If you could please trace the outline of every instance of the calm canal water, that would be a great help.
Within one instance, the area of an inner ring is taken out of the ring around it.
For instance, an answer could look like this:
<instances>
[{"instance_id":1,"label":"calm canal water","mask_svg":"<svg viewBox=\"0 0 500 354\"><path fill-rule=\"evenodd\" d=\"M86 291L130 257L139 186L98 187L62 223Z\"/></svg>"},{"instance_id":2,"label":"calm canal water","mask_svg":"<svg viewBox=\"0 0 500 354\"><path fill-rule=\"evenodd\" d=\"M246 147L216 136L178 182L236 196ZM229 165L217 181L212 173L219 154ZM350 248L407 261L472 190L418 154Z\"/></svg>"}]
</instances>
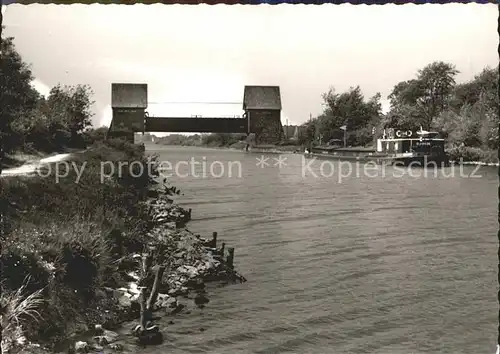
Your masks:
<instances>
[{"instance_id":1,"label":"calm canal water","mask_svg":"<svg viewBox=\"0 0 500 354\"><path fill-rule=\"evenodd\" d=\"M215 353L220 354L251 353L383 353L494 353L496 348L497 304L497 168L483 167L477 172L482 178L470 178L475 167L445 169L436 176L429 172L427 178L408 175L387 167L384 176L380 167L346 177L348 166L328 161L321 169L320 160L312 163L309 170L303 170L302 155L288 154L282 168L273 166L278 155L268 154L267 166L257 167L257 159L262 155L238 151L167 147L149 148L174 167L181 160L199 162L194 174L182 161L177 174L170 179L184 194L180 203L193 209L193 220L189 225L190 229L207 237L218 230L220 240L235 248L235 265L248 279L247 283L209 289L210 302L205 309L178 316L172 325L164 324L166 341L161 347L145 349L147 353ZM202 165L206 161L206 178L202 177ZM215 177L210 174L210 166L214 167ZM238 163L242 164L239 177Z\"/></svg>"}]
</instances>

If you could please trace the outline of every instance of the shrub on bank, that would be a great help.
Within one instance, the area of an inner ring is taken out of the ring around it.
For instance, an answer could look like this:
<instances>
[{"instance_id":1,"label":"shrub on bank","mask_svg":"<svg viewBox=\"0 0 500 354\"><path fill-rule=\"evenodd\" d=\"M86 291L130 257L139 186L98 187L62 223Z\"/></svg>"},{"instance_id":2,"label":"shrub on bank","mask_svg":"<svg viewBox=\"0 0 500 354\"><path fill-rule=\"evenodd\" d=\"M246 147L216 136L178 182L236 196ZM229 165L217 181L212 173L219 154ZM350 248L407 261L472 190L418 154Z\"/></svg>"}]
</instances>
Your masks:
<instances>
[{"instance_id":1,"label":"shrub on bank","mask_svg":"<svg viewBox=\"0 0 500 354\"><path fill-rule=\"evenodd\" d=\"M101 225L85 221L81 222L57 220L49 224L39 225L35 228L24 224L9 234L2 255L4 266L4 288L8 291L12 292L20 288L25 278L26 285L22 295L27 296L39 290L42 291L44 302L38 311L42 320L41 326L37 324L27 326L30 336L37 339L64 335L67 325L75 321L86 322L87 311L95 307L99 290L109 286L116 286L124 284L117 274L110 249L114 246L105 238L107 229Z\"/></svg>"},{"instance_id":2,"label":"shrub on bank","mask_svg":"<svg viewBox=\"0 0 500 354\"><path fill-rule=\"evenodd\" d=\"M494 163L498 163L498 152L494 150L486 150L479 148L475 147L463 146L459 146L447 150L450 160L458 162L462 161L465 162L477 162Z\"/></svg>"},{"instance_id":3,"label":"shrub on bank","mask_svg":"<svg viewBox=\"0 0 500 354\"><path fill-rule=\"evenodd\" d=\"M109 128L107 127L99 127L101 128L94 129L90 129L84 132L83 131L82 137L87 146L89 146L97 142L102 142L107 139L106 138Z\"/></svg>"},{"instance_id":4,"label":"shrub on bank","mask_svg":"<svg viewBox=\"0 0 500 354\"><path fill-rule=\"evenodd\" d=\"M44 177L11 177L0 180L3 197L13 206L5 210L4 216L6 233L1 258L4 267L3 283L6 294L12 294L22 288L22 296L27 296L41 290L42 301L36 304L42 322L27 321L23 327L29 338L37 340L49 339L55 341L66 338L79 322L88 326L113 320L115 315L112 311L104 313L103 308L112 309L109 298L104 295L108 287L119 287L125 283L120 271L119 258L128 253L140 251L145 237L152 224L146 207L142 202L147 198L147 190L154 182L152 176L157 175L155 160L146 157L140 147L121 141L114 140L94 144L88 151L75 157L73 162L82 173L77 184L78 174L73 167L68 170L67 176L56 179L55 164L44 169ZM101 163L106 163L110 168L103 180L101 174ZM140 170L142 165L143 172L124 167L133 163ZM22 287L24 280L27 286Z\"/></svg>"}]
</instances>

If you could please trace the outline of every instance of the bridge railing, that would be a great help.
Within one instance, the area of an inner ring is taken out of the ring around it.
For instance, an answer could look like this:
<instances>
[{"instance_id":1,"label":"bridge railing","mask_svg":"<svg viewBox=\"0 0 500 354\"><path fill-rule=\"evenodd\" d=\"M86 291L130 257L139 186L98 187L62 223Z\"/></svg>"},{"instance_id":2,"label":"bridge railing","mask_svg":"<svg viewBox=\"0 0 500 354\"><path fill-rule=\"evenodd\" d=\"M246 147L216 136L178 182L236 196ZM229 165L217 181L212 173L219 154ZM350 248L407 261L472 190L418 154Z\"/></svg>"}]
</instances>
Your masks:
<instances>
[{"instance_id":1,"label":"bridge railing","mask_svg":"<svg viewBox=\"0 0 500 354\"><path fill-rule=\"evenodd\" d=\"M231 118L235 119L239 119L246 118L242 115L212 115L208 116L198 115L190 115L190 117L186 116L182 117L183 116L162 116L150 115L146 110L145 114L145 118L149 119L150 118L182 118L186 119L199 118L207 118L212 119L217 118L226 119Z\"/></svg>"},{"instance_id":2,"label":"bridge railing","mask_svg":"<svg viewBox=\"0 0 500 354\"><path fill-rule=\"evenodd\" d=\"M145 119L145 131L154 132L182 132L205 133L246 133L248 129L248 121L244 118L234 118L212 117L197 118L177 117L149 117Z\"/></svg>"}]
</instances>

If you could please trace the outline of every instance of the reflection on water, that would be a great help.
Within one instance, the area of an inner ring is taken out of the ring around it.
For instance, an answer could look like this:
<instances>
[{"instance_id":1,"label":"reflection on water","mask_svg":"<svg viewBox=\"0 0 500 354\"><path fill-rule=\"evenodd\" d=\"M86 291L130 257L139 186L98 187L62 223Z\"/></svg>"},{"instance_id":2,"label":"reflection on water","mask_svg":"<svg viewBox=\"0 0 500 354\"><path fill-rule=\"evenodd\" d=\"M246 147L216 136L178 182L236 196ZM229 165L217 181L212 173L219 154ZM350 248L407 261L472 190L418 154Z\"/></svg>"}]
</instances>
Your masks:
<instances>
[{"instance_id":1,"label":"reflection on water","mask_svg":"<svg viewBox=\"0 0 500 354\"><path fill-rule=\"evenodd\" d=\"M191 230L206 235L218 230L220 239L236 247L235 265L248 279L247 283L209 290L211 301L205 309L180 315L173 325L164 324L167 341L160 347L146 349L151 353L384 353L492 353L495 347L497 318L496 283L497 177L495 168L481 167L482 178L442 177L415 178L409 175L395 176L388 166L385 174L371 178L362 174L345 178L339 183L336 177L302 176L302 156L287 154L286 167L273 167L275 155L269 155L268 166L256 167L258 155L236 151L157 147L160 158L174 164L194 157L200 161L241 162L242 178L228 177L171 177L184 194L181 202L194 210ZM465 167L464 171L470 174L475 167Z\"/></svg>"}]
</instances>

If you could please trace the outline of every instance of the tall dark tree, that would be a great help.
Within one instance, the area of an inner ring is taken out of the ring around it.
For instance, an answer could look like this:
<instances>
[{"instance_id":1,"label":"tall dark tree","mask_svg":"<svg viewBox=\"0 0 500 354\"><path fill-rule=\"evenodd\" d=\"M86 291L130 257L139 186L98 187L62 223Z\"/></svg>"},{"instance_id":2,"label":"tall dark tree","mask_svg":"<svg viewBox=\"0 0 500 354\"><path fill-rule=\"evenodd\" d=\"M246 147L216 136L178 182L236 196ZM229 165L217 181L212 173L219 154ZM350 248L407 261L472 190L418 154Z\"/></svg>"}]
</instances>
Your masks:
<instances>
[{"instance_id":1,"label":"tall dark tree","mask_svg":"<svg viewBox=\"0 0 500 354\"><path fill-rule=\"evenodd\" d=\"M12 37L2 39L1 48L2 54L0 58L0 139L2 140L4 151L7 152L19 146L19 140L22 137L12 129L12 122L18 118L26 114L36 107L38 101L40 96L31 84L33 76L29 65L23 61L20 55L16 50L13 41Z\"/></svg>"},{"instance_id":2,"label":"tall dark tree","mask_svg":"<svg viewBox=\"0 0 500 354\"><path fill-rule=\"evenodd\" d=\"M472 105L479 101L482 95L487 95L489 100L492 101L488 103L493 106L498 104L498 94L497 96L498 88L499 68L498 66L494 69L487 67L471 81L456 85L453 91L453 96L450 102L451 109L459 110L464 104Z\"/></svg>"},{"instance_id":3,"label":"tall dark tree","mask_svg":"<svg viewBox=\"0 0 500 354\"><path fill-rule=\"evenodd\" d=\"M430 64L418 71L417 78L399 83L394 87L389 97L391 105L391 110L390 114L396 117L401 125L409 124L416 125L420 125L426 129L430 129L435 119L449 106L450 100L455 84L455 77L459 72L454 65L438 61Z\"/></svg>"},{"instance_id":4,"label":"tall dark tree","mask_svg":"<svg viewBox=\"0 0 500 354\"><path fill-rule=\"evenodd\" d=\"M498 90L498 67L495 69L487 68L477 75L470 81L457 85L453 90L449 108L440 114L435 123L435 127L444 130L448 135L448 140L451 145L462 145L490 149L496 149L498 146L498 128L499 120L498 109L499 105Z\"/></svg>"},{"instance_id":5,"label":"tall dark tree","mask_svg":"<svg viewBox=\"0 0 500 354\"><path fill-rule=\"evenodd\" d=\"M318 119L314 118L315 119L311 119L303 124L302 124L300 132L299 137L298 143L302 145L306 145L310 144L315 140L315 136L317 131Z\"/></svg>"},{"instance_id":6,"label":"tall dark tree","mask_svg":"<svg viewBox=\"0 0 500 354\"><path fill-rule=\"evenodd\" d=\"M93 93L90 87L86 85L68 86L57 85L51 89L49 96L46 103L52 123L60 129L65 131L68 135L69 139L76 141L84 130L91 125L91 118L93 114L91 111L91 107L94 102L90 98Z\"/></svg>"},{"instance_id":7,"label":"tall dark tree","mask_svg":"<svg viewBox=\"0 0 500 354\"><path fill-rule=\"evenodd\" d=\"M369 141L372 127L377 124L381 114L380 94L378 93L367 101L366 101L362 92L359 86L350 88L347 92L337 94L333 88L323 95L325 110L318 118L318 126L324 141L332 139L342 139L343 133L341 127L345 125L349 133L348 140L349 144L358 145L363 145Z\"/></svg>"}]
</instances>

